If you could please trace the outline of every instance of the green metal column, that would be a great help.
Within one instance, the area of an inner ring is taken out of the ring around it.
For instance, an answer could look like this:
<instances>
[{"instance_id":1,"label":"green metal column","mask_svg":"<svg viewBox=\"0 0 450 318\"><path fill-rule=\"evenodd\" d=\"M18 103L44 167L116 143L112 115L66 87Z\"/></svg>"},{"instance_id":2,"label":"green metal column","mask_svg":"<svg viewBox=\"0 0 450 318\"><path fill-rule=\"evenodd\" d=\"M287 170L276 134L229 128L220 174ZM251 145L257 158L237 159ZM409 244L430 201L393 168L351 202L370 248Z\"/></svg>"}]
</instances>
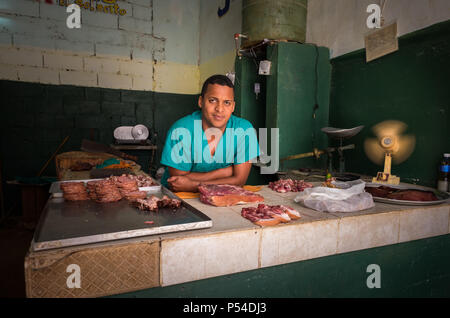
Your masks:
<instances>
[{"instance_id":1,"label":"green metal column","mask_svg":"<svg viewBox=\"0 0 450 318\"><path fill-rule=\"evenodd\" d=\"M236 58L235 65L236 74L235 85L235 96L236 106L234 115L249 120L257 131L259 134L259 128L266 128L266 77L258 74L259 62L255 59L244 57L239 58ZM253 167L246 184L255 185L268 184L269 181L272 181L273 176L267 175L261 175L259 168ZM256 96L254 88L256 83L260 83L260 93Z\"/></svg>"},{"instance_id":2,"label":"green metal column","mask_svg":"<svg viewBox=\"0 0 450 318\"><path fill-rule=\"evenodd\" d=\"M264 76L258 75L258 61L245 57L236 58L235 67L236 72L235 87L235 96L236 106L234 115L244 118L250 121L254 127L258 130L259 128L266 127L265 122L265 85L266 80ZM261 92L257 96L254 91L254 87L255 83L259 83L261 88Z\"/></svg>"},{"instance_id":3,"label":"green metal column","mask_svg":"<svg viewBox=\"0 0 450 318\"><path fill-rule=\"evenodd\" d=\"M280 149L280 158L301 153L311 152L314 147L320 149L327 147L328 143L327 137L320 129L327 126L329 121L329 99L331 75L331 68L328 48L289 42L282 42L274 45L267 48L267 59L272 62L271 73L267 78L266 105L266 124L268 128L279 128ZM309 167L325 167L325 156L318 161L312 158L299 159L285 162L281 169ZM314 111L316 103L319 107Z\"/></svg>"}]
</instances>

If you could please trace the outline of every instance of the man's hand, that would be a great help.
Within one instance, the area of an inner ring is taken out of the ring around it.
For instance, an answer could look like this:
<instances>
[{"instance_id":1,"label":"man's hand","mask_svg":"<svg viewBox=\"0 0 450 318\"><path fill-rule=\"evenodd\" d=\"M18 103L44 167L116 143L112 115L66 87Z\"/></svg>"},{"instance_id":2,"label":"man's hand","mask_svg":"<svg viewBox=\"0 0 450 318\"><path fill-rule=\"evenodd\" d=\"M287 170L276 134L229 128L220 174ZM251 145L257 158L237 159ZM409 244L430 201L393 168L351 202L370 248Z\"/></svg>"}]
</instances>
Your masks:
<instances>
[{"instance_id":1,"label":"man's hand","mask_svg":"<svg viewBox=\"0 0 450 318\"><path fill-rule=\"evenodd\" d=\"M248 162L239 164L207 172L188 172L169 167L169 170L171 177L167 180L172 190L178 192L182 191L189 192L197 192L200 183L207 184L227 184L243 186L247 180L251 167L251 162Z\"/></svg>"},{"instance_id":2,"label":"man's hand","mask_svg":"<svg viewBox=\"0 0 450 318\"><path fill-rule=\"evenodd\" d=\"M172 190L176 192L197 192L198 190L198 186L200 183L199 181L195 181L186 176L173 176L169 178L168 178L167 182L168 182Z\"/></svg>"}]
</instances>

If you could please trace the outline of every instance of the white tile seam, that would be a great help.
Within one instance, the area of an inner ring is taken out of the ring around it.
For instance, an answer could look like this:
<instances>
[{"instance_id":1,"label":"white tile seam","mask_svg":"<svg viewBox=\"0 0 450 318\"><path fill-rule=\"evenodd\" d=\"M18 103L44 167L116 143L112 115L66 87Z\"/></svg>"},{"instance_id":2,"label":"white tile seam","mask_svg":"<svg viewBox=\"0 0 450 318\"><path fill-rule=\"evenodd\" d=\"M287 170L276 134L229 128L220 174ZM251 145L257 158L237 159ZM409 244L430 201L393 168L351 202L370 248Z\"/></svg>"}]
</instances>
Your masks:
<instances>
[{"instance_id":1,"label":"white tile seam","mask_svg":"<svg viewBox=\"0 0 450 318\"><path fill-rule=\"evenodd\" d=\"M337 227L336 244L335 253L333 254L338 254L339 248L340 229L341 222L342 218L339 218L338 221Z\"/></svg>"},{"instance_id":2,"label":"white tile seam","mask_svg":"<svg viewBox=\"0 0 450 318\"><path fill-rule=\"evenodd\" d=\"M160 237L158 238L159 250L159 287L163 286L163 252L162 243L163 243Z\"/></svg>"},{"instance_id":3,"label":"white tile seam","mask_svg":"<svg viewBox=\"0 0 450 318\"><path fill-rule=\"evenodd\" d=\"M450 204L448 207L448 219L447 230L447 234L450 234Z\"/></svg>"},{"instance_id":4,"label":"white tile seam","mask_svg":"<svg viewBox=\"0 0 450 318\"><path fill-rule=\"evenodd\" d=\"M258 243L258 262L257 267L258 269L261 268L262 258L262 240L263 230L261 229L257 229L255 230L259 232L258 235L259 236Z\"/></svg>"}]
</instances>

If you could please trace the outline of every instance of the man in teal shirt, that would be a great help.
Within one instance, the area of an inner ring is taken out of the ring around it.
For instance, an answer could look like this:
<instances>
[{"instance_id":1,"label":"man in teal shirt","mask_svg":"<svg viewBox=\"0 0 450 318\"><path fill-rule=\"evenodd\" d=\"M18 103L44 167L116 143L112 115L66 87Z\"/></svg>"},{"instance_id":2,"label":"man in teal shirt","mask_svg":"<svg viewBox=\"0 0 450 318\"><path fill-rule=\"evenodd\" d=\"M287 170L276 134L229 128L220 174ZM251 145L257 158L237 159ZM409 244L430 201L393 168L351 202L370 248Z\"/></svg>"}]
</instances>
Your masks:
<instances>
[{"instance_id":1,"label":"man in teal shirt","mask_svg":"<svg viewBox=\"0 0 450 318\"><path fill-rule=\"evenodd\" d=\"M245 184L251 169L251 165L259 154L259 147L255 130L249 121L232 115L235 108L233 84L229 78L223 75L213 75L204 82L201 94L198 100L199 110L175 122L169 130L167 136L161 159L161 163L166 169L161 181L164 186L169 186L172 190L177 192L181 191L196 192L199 184L229 184L241 186Z\"/></svg>"}]
</instances>

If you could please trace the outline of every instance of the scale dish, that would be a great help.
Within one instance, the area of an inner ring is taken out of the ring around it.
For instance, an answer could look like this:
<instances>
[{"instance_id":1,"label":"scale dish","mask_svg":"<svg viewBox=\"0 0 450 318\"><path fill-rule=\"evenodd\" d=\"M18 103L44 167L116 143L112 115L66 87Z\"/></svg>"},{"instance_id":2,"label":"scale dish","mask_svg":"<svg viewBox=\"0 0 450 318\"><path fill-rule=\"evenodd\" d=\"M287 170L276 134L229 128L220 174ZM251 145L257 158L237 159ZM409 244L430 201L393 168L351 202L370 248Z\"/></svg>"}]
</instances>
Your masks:
<instances>
[{"instance_id":1,"label":"scale dish","mask_svg":"<svg viewBox=\"0 0 450 318\"><path fill-rule=\"evenodd\" d=\"M360 132L364 127L364 125L363 125L352 128L346 129L327 127L320 129L330 137L338 139L341 138L349 138L354 136Z\"/></svg>"}]
</instances>

